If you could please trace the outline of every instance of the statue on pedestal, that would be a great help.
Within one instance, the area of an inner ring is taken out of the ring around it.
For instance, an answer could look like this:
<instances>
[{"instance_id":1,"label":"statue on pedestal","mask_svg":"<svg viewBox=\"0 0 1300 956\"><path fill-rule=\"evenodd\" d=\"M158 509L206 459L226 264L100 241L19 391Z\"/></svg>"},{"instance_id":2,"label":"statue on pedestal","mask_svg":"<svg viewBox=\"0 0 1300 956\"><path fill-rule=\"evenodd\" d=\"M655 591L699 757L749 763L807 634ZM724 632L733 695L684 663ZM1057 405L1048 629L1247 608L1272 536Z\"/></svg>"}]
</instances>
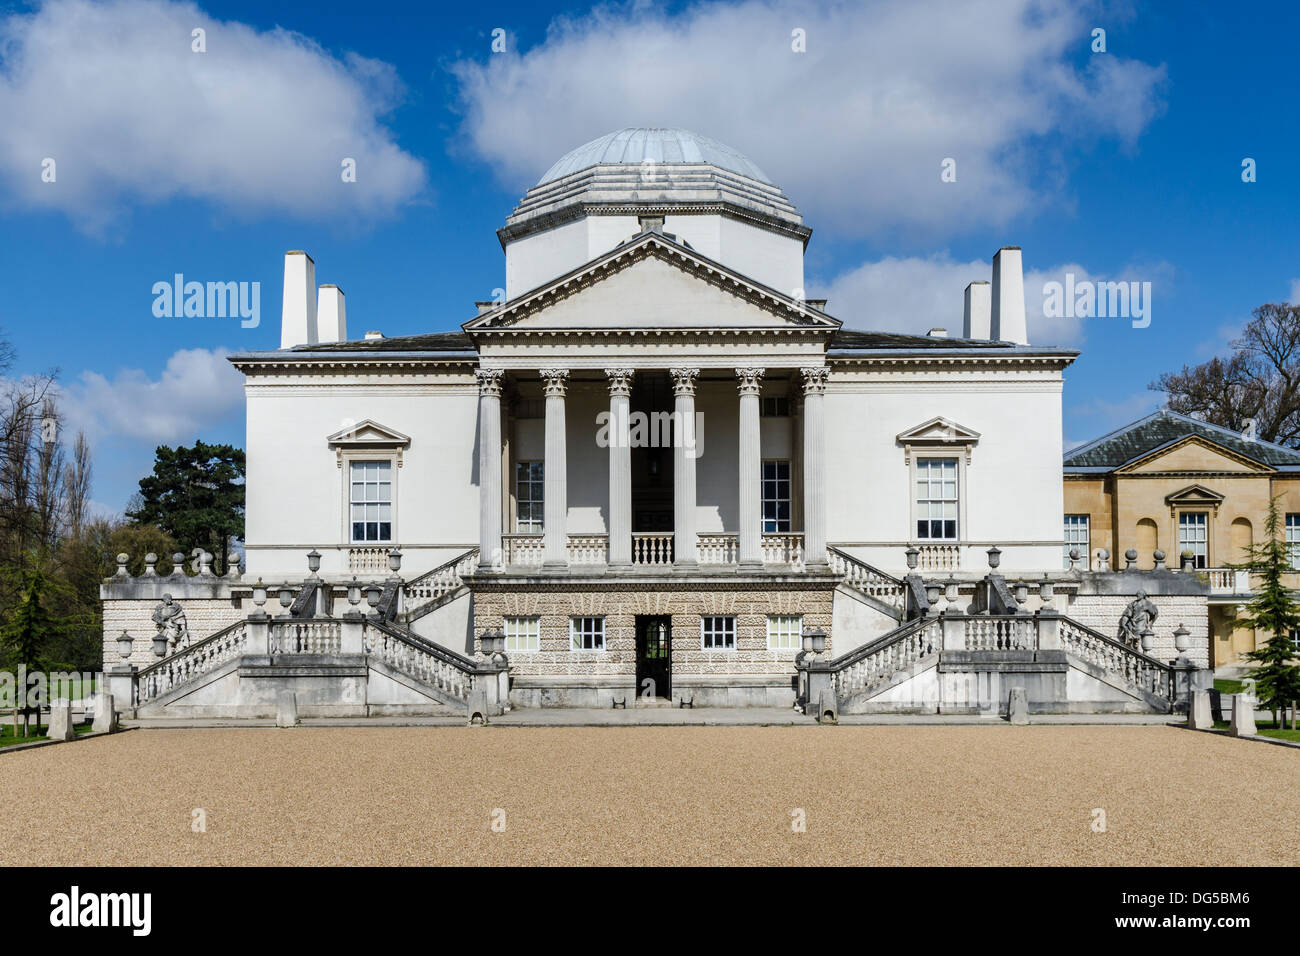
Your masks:
<instances>
[{"instance_id":1,"label":"statue on pedestal","mask_svg":"<svg viewBox=\"0 0 1300 956\"><path fill-rule=\"evenodd\" d=\"M165 637L173 653L179 650L189 643L189 635L186 616L181 606L175 602L170 594L164 594L162 603L155 607L152 618L161 636Z\"/></svg>"},{"instance_id":2,"label":"statue on pedestal","mask_svg":"<svg viewBox=\"0 0 1300 956\"><path fill-rule=\"evenodd\" d=\"M1158 610L1154 603L1149 599L1145 590L1140 589L1137 593L1136 599L1127 606L1120 616L1117 638L1131 648L1139 648L1141 636L1145 631L1152 630L1158 615Z\"/></svg>"}]
</instances>

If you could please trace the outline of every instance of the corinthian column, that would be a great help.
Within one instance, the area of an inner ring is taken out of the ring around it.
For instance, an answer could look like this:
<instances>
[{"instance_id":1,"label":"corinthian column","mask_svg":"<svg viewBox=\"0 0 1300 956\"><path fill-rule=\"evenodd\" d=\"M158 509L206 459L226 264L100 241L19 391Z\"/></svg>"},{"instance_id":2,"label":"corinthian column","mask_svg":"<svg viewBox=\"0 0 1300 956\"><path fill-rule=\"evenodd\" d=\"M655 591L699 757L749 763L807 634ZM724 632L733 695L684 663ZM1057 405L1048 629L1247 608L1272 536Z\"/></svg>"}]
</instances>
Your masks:
<instances>
[{"instance_id":1,"label":"corinthian column","mask_svg":"<svg viewBox=\"0 0 1300 956\"><path fill-rule=\"evenodd\" d=\"M480 549L479 565L482 570L498 570L503 566L502 539L501 441L500 428L500 406L502 369L480 369L475 370L480 392L479 417Z\"/></svg>"},{"instance_id":2,"label":"corinthian column","mask_svg":"<svg viewBox=\"0 0 1300 956\"><path fill-rule=\"evenodd\" d=\"M568 373L567 369L542 369L540 373L544 382L545 406L544 479L544 566L552 568L567 567L568 561L567 532L567 457L565 417L565 401Z\"/></svg>"},{"instance_id":3,"label":"corinthian column","mask_svg":"<svg viewBox=\"0 0 1300 956\"><path fill-rule=\"evenodd\" d=\"M679 369L670 369L675 397L674 460L674 564L681 566L691 567L698 564L698 551L695 527L696 495L696 474L695 395L699 368Z\"/></svg>"},{"instance_id":4,"label":"corinthian column","mask_svg":"<svg viewBox=\"0 0 1300 956\"><path fill-rule=\"evenodd\" d=\"M633 369L605 369L609 382L610 407L609 440L609 533L608 560L610 565L629 565L631 561L631 471L629 435L630 397Z\"/></svg>"},{"instance_id":5,"label":"corinthian column","mask_svg":"<svg viewBox=\"0 0 1300 956\"><path fill-rule=\"evenodd\" d=\"M804 502L804 562L810 565L823 565L827 563L826 540L825 447L824 398L829 369L824 366L802 369L804 396L803 461Z\"/></svg>"},{"instance_id":6,"label":"corinthian column","mask_svg":"<svg viewBox=\"0 0 1300 956\"><path fill-rule=\"evenodd\" d=\"M761 460L759 399L764 369L742 368L737 370L739 397L739 524L738 534L739 561L742 566L762 566L761 537Z\"/></svg>"}]
</instances>

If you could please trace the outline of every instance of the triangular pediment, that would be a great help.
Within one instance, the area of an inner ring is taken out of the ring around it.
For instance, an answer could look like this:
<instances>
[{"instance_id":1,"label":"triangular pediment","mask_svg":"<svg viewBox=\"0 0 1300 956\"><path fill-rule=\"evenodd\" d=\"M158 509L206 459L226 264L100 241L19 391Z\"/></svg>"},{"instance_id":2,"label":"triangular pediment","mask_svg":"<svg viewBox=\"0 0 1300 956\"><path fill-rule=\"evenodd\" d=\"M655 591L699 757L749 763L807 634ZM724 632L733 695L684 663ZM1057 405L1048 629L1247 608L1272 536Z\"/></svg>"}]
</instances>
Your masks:
<instances>
[{"instance_id":1,"label":"triangular pediment","mask_svg":"<svg viewBox=\"0 0 1300 956\"><path fill-rule=\"evenodd\" d=\"M1117 470L1118 474L1219 473L1267 473L1273 471L1270 466L1246 457L1203 436L1191 435L1149 452L1127 463Z\"/></svg>"},{"instance_id":2,"label":"triangular pediment","mask_svg":"<svg viewBox=\"0 0 1300 956\"><path fill-rule=\"evenodd\" d=\"M939 416L898 434L897 441L903 444L913 444L944 443L967 444L978 442L980 433L943 417Z\"/></svg>"},{"instance_id":3,"label":"triangular pediment","mask_svg":"<svg viewBox=\"0 0 1300 956\"><path fill-rule=\"evenodd\" d=\"M897 434L896 440L904 449L906 462L910 463L914 452L933 452L937 450L950 451L954 454L961 453L970 464L972 450L980 438L980 433L944 417L938 416Z\"/></svg>"},{"instance_id":4,"label":"triangular pediment","mask_svg":"<svg viewBox=\"0 0 1300 956\"><path fill-rule=\"evenodd\" d=\"M328 437L327 442L330 447L351 447L355 446L374 447L408 447L411 440L409 436L368 419L353 425L349 425Z\"/></svg>"},{"instance_id":5,"label":"triangular pediment","mask_svg":"<svg viewBox=\"0 0 1300 956\"><path fill-rule=\"evenodd\" d=\"M829 335L839 328L841 323L799 300L739 274L657 233L645 233L565 276L502 305L462 326L472 337L479 333L567 331L629 331L667 329L753 329L767 331L823 331Z\"/></svg>"},{"instance_id":6,"label":"triangular pediment","mask_svg":"<svg viewBox=\"0 0 1300 956\"><path fill-rule=\"evenodd\" d=\"M1167 495L1164 502L1171 507L1183 507L1202 506L1218 508L1226 496L1202 485L1195 484Z\"/></svg>"}]
</instances>

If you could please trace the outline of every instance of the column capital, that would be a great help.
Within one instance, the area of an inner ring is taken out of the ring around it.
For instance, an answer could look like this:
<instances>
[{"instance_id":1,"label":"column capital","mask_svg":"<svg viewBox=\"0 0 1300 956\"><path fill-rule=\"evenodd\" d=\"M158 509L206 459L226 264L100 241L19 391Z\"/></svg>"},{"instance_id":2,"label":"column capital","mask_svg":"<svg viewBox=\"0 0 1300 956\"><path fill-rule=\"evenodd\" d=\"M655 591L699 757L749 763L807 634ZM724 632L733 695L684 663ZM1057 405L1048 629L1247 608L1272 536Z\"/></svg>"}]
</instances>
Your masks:
<instances>
[{"instance_id":1,"label":"column capital","mask_svg":"<svg viewBox=\"0 0 1300 956\"><path fill-rule=\"evenodd\" d=\"M609 380L608 384L610 396L630 396L634 370L629 368L608 368L604 370Z\"/></svg>"},{"instance_id":2,"label":"column capital","mask_svg":"<svg viewBox=\"0 0 1300 956\"><path fill-rule=\"evenodd\" d=\"M671 368L669 372L672 379L674 396L694 396L696 392L696 383L700 372L700 368Z\"/></svg>"},{"instance_id":3,"label":"column capital","mask_svg":"<svg viewBox=\"0 0 1300 956\"><path fill-rule=\"evenodd\" d=\"M766 369L758 368L737 368L735 372L738 379L738 390L741 395L751 394L758 395L761 391L761 381Z\"/></svg>"},{"instance_id":4,"label":"column capital","mask_svg":"<svg viewBox=\"0 0 1300 956\"><path fill-rule=\"evenodd\" d=\"M475 374L479 384L479 391L481 396L500 397L502 393L502 379L504 369L492 369L476 368Z\"/></svg>"},{"instance_id":5,"label":"column capital","mask_svg":"<svg viewBox=\"0 0 1300 956\"><path fill-rule=\"evenodd\" d=\"M803 380L803 388L804 394L824 394L829 373L829 368L825 366L805 367L800 370Z\"/></svg>"},{"instance_id":6,"label":"column capital","mask_svg":"<svg viewBox=\"0 0 1300 956\"><path fill-rule=\"evenodd\" d=\"M564 397L567 390L567 382L569 375L569 369L564 369L551 368L539 370L544 384L544 394L548 397Z\"/></svg>"}]
</instances>

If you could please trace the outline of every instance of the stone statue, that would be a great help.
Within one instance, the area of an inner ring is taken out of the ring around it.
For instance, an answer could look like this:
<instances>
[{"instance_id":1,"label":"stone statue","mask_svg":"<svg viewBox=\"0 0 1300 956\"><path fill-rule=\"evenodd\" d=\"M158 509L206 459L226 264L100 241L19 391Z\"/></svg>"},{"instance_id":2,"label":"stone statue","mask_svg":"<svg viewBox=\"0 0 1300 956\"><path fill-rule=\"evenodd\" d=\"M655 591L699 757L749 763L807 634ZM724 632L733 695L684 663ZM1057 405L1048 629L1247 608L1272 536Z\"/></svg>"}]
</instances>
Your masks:
<instances>
[{"instance_id":1,"label":"stone statue","mask_svg":"<svg viewBox=\"0 0 1300 956\"><path fill-rule=\"evenodd\" d=\"M170 594L164 594L162 603L155 607L152 618L160 634L166 638L173 652L177 651L187 645L190 637L188 629L186 616L181 606L175 602Z\"/></svg>"},{"instance_id":2,"label":"stone statue","mask_svg":"<svg viewBox=\"0 0 1300 956\"><path fill-rule=\"evenodd\" d=\"M1148 597L1144 589L1140 589L1137 593L1136 599L1127 606L1120 616L1118 628L1118 638L1129 647L1139 648L1142 633L1152 629L1158 615L1158 609Z\"/></svg>"}]
</instances>

